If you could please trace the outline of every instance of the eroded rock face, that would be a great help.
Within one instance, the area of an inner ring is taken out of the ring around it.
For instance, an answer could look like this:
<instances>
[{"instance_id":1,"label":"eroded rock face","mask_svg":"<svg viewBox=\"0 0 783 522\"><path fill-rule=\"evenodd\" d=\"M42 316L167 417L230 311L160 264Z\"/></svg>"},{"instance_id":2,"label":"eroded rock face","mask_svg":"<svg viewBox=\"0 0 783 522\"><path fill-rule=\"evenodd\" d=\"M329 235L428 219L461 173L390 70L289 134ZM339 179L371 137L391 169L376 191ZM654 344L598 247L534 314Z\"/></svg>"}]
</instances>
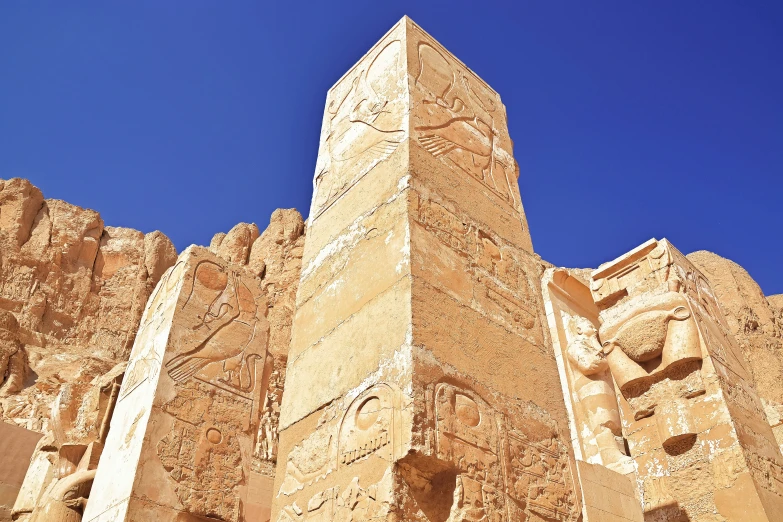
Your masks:
<instances>
[{"instance_id":1,"label":"eroded rock face","mask_svg":"<svg viewBox=\"0 0 783 522\"><path fill-rule=\"evenodd\" d=\"M744 268L732 261L707 251L697 251L686 256L709 280L724 313L727 322L743 351L752 374L770 424L773 428L778 444L783 447L783 384L783 316L780 311L783 304L783 295L765 297L761 289Z\"/></svg>"},{"instance_id":2,"label":"eroded rock face","mask_svg":"<svg viewBox=\"0 0 783 522\"><path fill-rule=\"evenodd\" d=\"M84 424L85 419L68 417L64 434L62 415L85 415L94 405L84 406L81 399L91 395L99 380L115 374L114 365L127 360L136 335L142 313L156 284L178 258L172 242L160 231L147 234L128 228L104 226L99 214L58 200L45 200L38 189L25 179L0 180L0 393L0 419L46 434L33 457L33 472L25 487L32 488L19 511L19 517L45 517L58 510L72 517L80 513L84 500L64 505L59 497L51 497L56 481L71 476L51 471L63 451L74 453L73 447L85 448L105 437L107 425L101 433L75 437L72 422ZM240 223L226 234L216 234L209 249L230 265L243 268L252 275L263 299L270 328L267 342L270 356L267 392L261 395L251 462L250 487L271 490L278 445L278 422L294 303L298 284L305 228L301 215L295 209L280 209L272 215L269 227L261 235L256 224ZM100 452L89 450L83 476L63 482L64 496L75 494L70 482L90 485ZM262 516L269 510L269 501L248 502L248 514L254 510Z\"/></svg>"},{"instance_id":3,"label":"eroded rock face","mask_svg":"<svg viewBox=\"0 0 783 522\"><path fill-rule=\"evenodd\" d=\"M99 213L58 200L45 200L40 190L24 179L0 180L0 310L12 314L18 326L13 335L24 348L16 349L6 333L1 333L0 365L6 360L3 379L6 383L0 394L0 419L37 431L44 431L49 418L49 408L64 383L88 383L94 378L107 372L117 363L127 359L143 309L150 294L161 275L176 260L176 251L171 241L159 232L146 234L127 228L105 226Z\"/></svg>"}]
</instances>

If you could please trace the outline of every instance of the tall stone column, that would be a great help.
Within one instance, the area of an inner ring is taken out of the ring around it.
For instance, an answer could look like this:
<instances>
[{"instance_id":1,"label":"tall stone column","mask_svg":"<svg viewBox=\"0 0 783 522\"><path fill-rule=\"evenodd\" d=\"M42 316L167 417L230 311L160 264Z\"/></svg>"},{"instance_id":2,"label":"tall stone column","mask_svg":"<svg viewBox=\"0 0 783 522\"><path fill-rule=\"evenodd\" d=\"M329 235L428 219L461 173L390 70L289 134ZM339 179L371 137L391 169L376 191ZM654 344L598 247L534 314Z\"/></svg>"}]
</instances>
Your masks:
<instances>
[{"instance_id":1,"label":"tall stone column","mask_svg":"<svg viewBox=\"0 0 783 522\"><path fill-rule=\"evenodd\" d=\"M513 157L504 107L497 93L409 19L403 18L328 92L293 329L280 422L280 444L272 520L577 520L580 496L574 483L566 414L556 364L543 329L539 262L533 252L517 184L517 165Z\"/></svg>"},{"instance_id":2,"label":"tall stone column","mask_svg":"<svg viewBox=\"0 0 783 522\"><path fill-rule=\"evenodd\" d=\"M267 347L269 329L266 299L260 287L260 279L244 268L230 264L202 247L189 247L163 277L145 308L122 385L83 519L90 522L144 522L152 520L164 522L193 522L203 520L244 521L251 463L259 416L271 367Z\"/></svg>"}]
</instances>

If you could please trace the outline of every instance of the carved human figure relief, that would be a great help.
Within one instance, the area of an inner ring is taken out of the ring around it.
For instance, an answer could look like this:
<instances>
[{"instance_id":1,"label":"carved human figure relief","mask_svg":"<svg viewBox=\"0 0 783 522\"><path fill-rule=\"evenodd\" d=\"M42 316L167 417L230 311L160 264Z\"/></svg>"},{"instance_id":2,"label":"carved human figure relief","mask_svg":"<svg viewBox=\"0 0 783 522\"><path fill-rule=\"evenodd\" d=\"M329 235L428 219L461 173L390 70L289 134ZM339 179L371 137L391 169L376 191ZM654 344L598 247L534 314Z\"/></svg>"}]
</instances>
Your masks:
<instances>
[{"instance_id":1,"label":"carved human figure relief","mask_svg":"<svg viewBox=\"0 0 783 522\"><path fill-rule=\"evenodd\" d=\"M534 413L524 411L511 405L502 413L497 411L472 390L449 383L437 383L434 394L435 406L436 451L438 459L454 467L457 474L454 500L449 520L547 520L570 521L576 517L575 498L569 460L565 446L560 442L556 432L546 418L534 418Z\"/></svg>"},{"instance_id":2,"label":"carved human figure relief","mask_svg":"<svg viewBox=\"0 0 783 522\"><path fill-rule=\"evenodd\" d=\"M609 468L622 473L627 473L633 469L631 460L622 449L622 439L621 420L614 388L604 350L599 341L597 330L591 321L583 317L575 316L570 318L568 326L571 336L566 352L572 371L574 388L580 402L586 413L587 420L599 449L602 463Z\"/></svg>"}]
</instances>

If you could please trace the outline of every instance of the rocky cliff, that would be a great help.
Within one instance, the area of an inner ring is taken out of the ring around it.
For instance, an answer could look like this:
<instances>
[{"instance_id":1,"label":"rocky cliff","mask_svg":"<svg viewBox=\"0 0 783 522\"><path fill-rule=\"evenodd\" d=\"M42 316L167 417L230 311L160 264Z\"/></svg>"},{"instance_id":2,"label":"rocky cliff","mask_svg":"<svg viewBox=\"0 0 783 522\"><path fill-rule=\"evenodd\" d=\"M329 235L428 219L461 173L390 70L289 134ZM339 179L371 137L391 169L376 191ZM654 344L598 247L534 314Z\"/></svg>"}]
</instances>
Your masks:
<instances>
[{"instance_id":1,"label":"rocky cliff","mask_svg":"<svg viewBox=\"0 0 783 522\"><path fill-rule=\"evenodd\" d=\"M44 198L40 190L24 179L0 180L0 314L3 346L0 350L0 381L6 382L0 393L0 419L37 431L45 431L51 403L64 383L87 383L127 358L146 301L161 275L176 259L176 250L168 238L158 231L147 234L128 228L106 226L98 213L58 200Z\"/></svg>"},{"instance_id":2,"label":"rocky cliff","mask_svg":"<svg viewBox=\"0 0 783 522\"><path fill-rule=\"evenodd\" d=\"M40 190L25 179L0 180L0 420L45 434L44 443L33 456L33 462L57 462L59 448L74 444L70 437L56 436L65 410L83 411L83 397L92 397L102 381L128 359L145 305L162 275L177 261L177 252L171 241L159 231L147 234L127 228L105 226L99 214L59 200L45 199ZM277 450L277 429L293 310L299 279L305 227L302 217L295 209L278 209L272 214L268 228L261 233L255 224L239 223L228 232L214 235L209 250L232 264L245 266L257 276L265 294L270 331L268 344L275 362L262 412L253 459L254 472L273 477ZM36 483L19 505L16 516L26 519L36 510L59 505L43 494L54 479L44 472L41 484ZM79 445L87 447L87 441L79 440ZM53 422L53 405L58 412Z\"/></svg>"}]
</instances>

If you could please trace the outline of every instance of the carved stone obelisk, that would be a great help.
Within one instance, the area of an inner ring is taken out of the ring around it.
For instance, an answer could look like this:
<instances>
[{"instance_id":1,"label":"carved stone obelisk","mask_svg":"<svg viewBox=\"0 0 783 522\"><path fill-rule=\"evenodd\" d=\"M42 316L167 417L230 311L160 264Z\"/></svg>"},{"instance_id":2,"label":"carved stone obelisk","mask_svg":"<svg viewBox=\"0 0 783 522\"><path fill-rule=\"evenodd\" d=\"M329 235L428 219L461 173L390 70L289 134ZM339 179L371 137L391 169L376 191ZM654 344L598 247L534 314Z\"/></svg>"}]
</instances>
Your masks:
<instances>
[{"instance_id":1,"label":"carved stone obelisk","mask_svg":"<svg viewBox=\"0 0 783 522\"><path fill-rule=\"evenodd\" d=\"M193 521L210 520L241 522L244 518L251 458L258 424L259 411L271 367L267 355L268 324L266 299L255 275L216 256L203 247L189 247L162 278L145 309L126 372L83 520L91 522Z\"/></svg>"},{"instance_id":2,"label":"carved stone obelisk","mask_svg":"<svg viewBox=\"0 0 783 522\"><path fill-rule=\"evenodd\" d=\"M408 18L403 18L328 93L295 315L280 424L280 445L272 520L577 520L580 495L574 483L566 410L559 388L557 367L544 332L544 314L540 296L540 264L534 255L517 184L517 171L507 127L505 109L497 93Z\"/></svg>"}]
</instances>

